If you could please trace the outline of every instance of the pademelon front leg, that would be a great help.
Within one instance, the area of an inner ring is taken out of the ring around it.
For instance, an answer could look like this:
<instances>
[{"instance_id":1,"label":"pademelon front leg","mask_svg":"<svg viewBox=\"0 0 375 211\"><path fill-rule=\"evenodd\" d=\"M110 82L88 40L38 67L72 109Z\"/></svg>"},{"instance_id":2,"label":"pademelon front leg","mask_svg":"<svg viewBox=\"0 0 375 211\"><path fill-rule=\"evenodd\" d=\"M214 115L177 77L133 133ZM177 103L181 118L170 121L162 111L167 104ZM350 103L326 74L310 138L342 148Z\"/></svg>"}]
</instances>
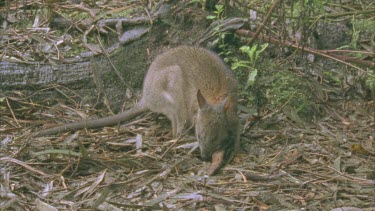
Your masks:
<instances>
[{"instance_id":1,"label":"pademelon front leg","mask_svg":"<svg viewBox=\"0 0 375 211\"><path fill-rule=\"evenodd\" d=\"M150 109L155 112L162 113L167 116L170 120L172 125L172 131L173 137L177 137L181 135L185 127L185 125L188 120L188 110L185 101L184 89L185 83L183 79L183 75L180 67L176 65L167 67L161 70L153 71L150 75L145 81L145 83L149 83L144 87L144 95L146 95L147 105Z\"/></svg>"},{"instance_id":2,"label":"pademelon front leg","mask_svg":"<svg viewBox=\"0 0 375 211\"><path fill-rule=\"evenodd\" d=\"M181 136L184 132L187 127L187 122L186 118L182 117L181 114L177 113L172 113L174 114L168 114L171 116L166 116L170 119L172 128L172 134L173 138L177 138Z\"/></svg>"}]
</instances>

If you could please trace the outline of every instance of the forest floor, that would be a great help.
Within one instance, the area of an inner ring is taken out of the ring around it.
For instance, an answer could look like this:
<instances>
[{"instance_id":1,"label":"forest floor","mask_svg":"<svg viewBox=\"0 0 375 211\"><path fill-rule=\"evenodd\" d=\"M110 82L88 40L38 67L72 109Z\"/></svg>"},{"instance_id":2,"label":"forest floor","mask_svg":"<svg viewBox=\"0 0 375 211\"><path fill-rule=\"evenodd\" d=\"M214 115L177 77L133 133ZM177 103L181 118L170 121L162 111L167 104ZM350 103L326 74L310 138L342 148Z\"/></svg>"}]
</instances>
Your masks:
<instances>
[{"instance_id":1,"label":"forest floor","mask_svg":"<svg viewBox=\"0 0 375 211\"><path fill-rule=\"evenodd\" d=\"M99 130L83 130L70 134L38 138L30 137L28 131L38 131L37 121L26 118L17 120L24 128L20 130L8 124L2 126L1 140L2 184L2 207L22 208L26 210L51 206L61 210L91 209L95 207L101 210L114 209L207 209L226 210L251 209L272 210L306 208L315 210L326 210L341 207L352 207L374 209L374 180L375 158L373 150L374 120L372 116L364 113L370 102L333 102L329 107L333 115L342 119L328 117L319 121L317 125L306 128L301 128L283 118L281 114L274 114L282 120L277 123L283 127L276 129L265 129L256 125L242 134L241 143L241 152L215 176L208 177L203 174L209 164L199 160L198 150L191 153L191 143L196 142L194 137L177 140L171 138L169 122L162 116L148 114L118 127L110 127ZM26 117L39 110L41 117L47 115L46 107L27 100L7 98L11 106L19 108L10 110ZM59 105L52 108L55 113L84 113L84 110L75 110L73 105ZM7 115L2 115L2 119L11 118ZM31 129L23 125L35 125ZM62 118L55 115L54 120ZM4 137L4 131L9 134Z\"/></svg>"},{"instance_id":2,"label":"forest floor","mask_svg":"<svg viewBox=\"0 0 375 211\"><path fill-rule=\"evenodd\" d=\"M85 97L80 97L63 85L48 87L61 94L59 98L36 102L29 91L12 90L0 94L0 174L0 210L205 210L370 210L375 211L375 102L372 98L346 95L346 90L326 80L322 80L317 83L324 92L324 102L318 106L323 115L319 115L308 123L301 124L286 111L281 108L273 110L265 105L256 117L242 102L247 102L246 96L241 96L240 103L242 108L239 113L241 120L241 151L215 175L206 177L205 173L210 164L199 160L199 150L192 150L197 140L191 133L180 139L171 139L170 124L166 117L152 113L148 113L116 127L107 127L96 130L86 130L45 137L33 137L33 133L57 123L73 122L110 113L106 108L86 107L80 103ZM34 92L42 92L46 89L37 87Z\"/></svg>"}]
</instances>

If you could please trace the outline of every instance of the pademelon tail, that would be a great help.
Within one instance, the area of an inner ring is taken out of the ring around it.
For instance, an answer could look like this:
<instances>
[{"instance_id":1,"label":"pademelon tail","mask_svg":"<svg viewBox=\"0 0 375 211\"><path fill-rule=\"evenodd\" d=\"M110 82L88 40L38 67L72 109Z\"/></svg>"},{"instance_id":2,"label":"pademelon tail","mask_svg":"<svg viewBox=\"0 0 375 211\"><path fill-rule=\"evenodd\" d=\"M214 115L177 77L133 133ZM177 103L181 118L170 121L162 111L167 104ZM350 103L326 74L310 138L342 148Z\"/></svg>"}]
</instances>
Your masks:
<instances>
[{"instance_id":1,"label":"pademelon tail","mask_svg":"<svg viewBox=\"0 0 375 211\"><path fill-rule=\"evenodd\" d=\"M132 108L127 111L111 116L93 120L85 120L80 122L70 123L55 127L43 130L36 134L36 136L41 136L50 135L71 131L73 131L85 128L88 129L98 128L106 126L113 126L118 124L122 122L128 121L150 110L145 106L140 103L138 103Z\"/></svg>"}]
</instances>

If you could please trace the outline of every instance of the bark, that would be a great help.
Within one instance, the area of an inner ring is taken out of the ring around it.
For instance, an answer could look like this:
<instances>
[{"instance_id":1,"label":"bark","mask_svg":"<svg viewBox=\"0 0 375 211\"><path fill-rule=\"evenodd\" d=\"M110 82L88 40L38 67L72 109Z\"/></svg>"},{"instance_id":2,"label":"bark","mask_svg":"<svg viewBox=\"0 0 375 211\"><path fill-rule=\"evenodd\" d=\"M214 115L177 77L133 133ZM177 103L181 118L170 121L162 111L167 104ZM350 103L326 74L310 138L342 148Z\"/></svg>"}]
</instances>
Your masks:
<instances>
[{"instance_id":1,"label":"bark","mask_svg":"<svg viewBox=\"0 0 375 211\"><path fill-rule=\"evenodd\" d=\"M91 65L89 61L77 63L52 65L47 63L22 63L8 62L4 61L0 63L0 89L14 87L26 86L45 85L53 83L62 84L67 84L78 81L90 78L92 74L92 70ZM100 63L101 69L103 70L107 69L108 71L109 66L104 64L105 63Z\"/></svg>"}]
</instances>

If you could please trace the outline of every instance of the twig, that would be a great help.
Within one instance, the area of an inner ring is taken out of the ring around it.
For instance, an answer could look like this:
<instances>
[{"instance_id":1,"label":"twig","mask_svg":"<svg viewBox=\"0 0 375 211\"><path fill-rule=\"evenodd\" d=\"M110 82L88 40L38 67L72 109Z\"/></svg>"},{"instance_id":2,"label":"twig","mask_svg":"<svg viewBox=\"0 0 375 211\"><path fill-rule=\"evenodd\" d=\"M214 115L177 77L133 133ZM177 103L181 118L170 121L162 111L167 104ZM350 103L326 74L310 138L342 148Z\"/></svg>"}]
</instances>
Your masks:
<instances>
[{"instance_id":1,"label":"twig","mask_svg":"<svg viewBox=\"0 0 375 211\"><path fill-rule=\"evenodd\" d=\"M59 6L62 8L69 9L78 9L89 13L89 15L93 18L95 18L95 12L92 11L92 9L86 7L80 4L75 4L73 5L63 5Z\"/></svg>"},{"instance_id":2,"label":"twig","mask_svg":"<svg viewBox=\"0 0 375 211\"><path fill-rule=\"evenodd\" d=\"M62 90L57 87L52 87L52 89L53 89L62 95L70 101L74 103L76 105L80 103L77 103L74 99L69 96ZM82 98L80 95L81 99L82 99Z\"/></svg>"},{"instance_id":3,"label":"twig","mask_svg":"<svg viewBox=\"0 0 375 211\"><path fill-rule=\"evenodd\" d=\"M113 63L109 56L100 39L99 36L96 36L97 39L103 53L105 55L112 67L119 78L131 92L133 95L134 93L134 91L130 85L126 82L121 74L117 69L115 65Z\"/></svg>"},{"instance_id":4,"label":"twig","mask_svg":"<svg viewBox=\"0 0 375 211\"><path fill-rule=\"evenodd\" d=\"M375 53L373 52L363 51L347 50L338 50L335 49L331 50L320 50L321 52L328 53L335 53L333 52L342 53L355 53L362 54L366 55L375 56Z\"/></svg>"},{"instance_id":5,"label":"twig","mask_svg":"<svg viewBox=\"0 0 375 211\"><path fill-rule=\"evenodd\" d=\"M327 166L327 167L335 172L341 176L345 177L352 180L352 181L356 181L361 184L371 185L375 185L375 180L365 179L351 176L347 174L341 172L330 166Z\"/></svg>"},{"instance_id":6,"label":"twig","mask_svg":"<svg viewBox=\"0 0 375 211\"><path fill-rule=\"evenodd\" d=\"M5 98L5 99L7 103L7 105L10 111L12 116L16 123L18 127L22 127L21 126L18 121L17 118L16 118L14 113L9 103L8 98Z\"/></svg>"},{"instance_id":7,"label":"twig","mask_svg":"<svg viewBox=\"0 0 375 211\"><path fill-rule=\"evenodd\" d=\"M272 6L268 13L262 22L259 26L251 40L249 42L248 41L246 45L251 45L253 43L260 33L261 29L262 30L266 23L269 19L270 18L273 11L276 7L279 4L280 0L275 0L275 1Z\"/></svg>"},{"instance_id":8,"label":"twig","mask_svg":"<svg viewBox=\"0 0 375 211\"><path fill-rule=\"evenodd\" d=\"M339 62L354 68L362 72L366 72L364 70L354 65L344 61L343 59L349 60L350 57L348 57L342 58L341 56L333 55L329 55L319 50L314 49L307 47L300 46L292 43L288 41L281 41L272 37L260 34L258 37L263 40L274 44L280 44L288 47L292 47L301 50L317 55L332 59ZM352 58L351 57L351 62L368 66L375 66L375 63L370 61L359 60ZM248 30L241 29L236 31L236 35L237 34L241 36L253 36L256 34L255 33Z\"/></svg>"},{"instance_id":9,"label":"twig","mask_svg":"<svg viewBox=\"0 0 375 211\"><path fill-rule=\"evenodd\" d=\"M29 165L19 160L15 159L11 157L2 157L1 159L0 157L0 161L7 162L12 162L20 165L31 171L41 175L44 176L48 176L48 175L41 171L37 170Z\"/></svg>"},{"instance_id":10,"label":"twig","mask_svg":"<svg viewBox=\"0 0 375 211\"><path fill-rule=\"evenodd\" d=\"M375 9L370 9L372 10L368 10L358 11L359 10L354 11L338 13L329 14L325 15L320 15L314 18L322 19L331 18L336 18L344 16L349 16L363 14L373 14L375 13Z\"/></svg>"},{"instance_id":11,"label":"twig","mask_svg":"<svg viewBox=\"0 0 375 211\"><path fill-rule=\"evenodd\" d=\"M160 173L157 174L150 179L144 183L139 188L146 186L154 181L159 178L163 178L167 177L172 170L173 169L178 165L183 162L183 161L187 159L188 158L183 158L178 160L171 166L170 166L166 169Z\"/></svg>"},{"instance_id":12,"label":"twig","mask_svg":"<svg viewBox=\"0 0 375 211\"><path fill-rule=\"evenodd\" d=\"M163 153L159 159L162 159L171 148L176 145L179 140L181 140L181 138L187 134L194 126L194 124L192 124L183 134L182 133L172 145L171 143L171 146L167 148L167 150Z\"/></svg>"},{"instance_id":13,"label":"twig","mask_svg":"<svg viewBox=\"0 0 375 211\"><path fill-rule=\"evenodd\" d=\"M150 21L150 24L152 27L153 23L153 19L150 14L148 10L146 9L148 8L144 8L145 11Z\"/></svg>"}]
</instances>

